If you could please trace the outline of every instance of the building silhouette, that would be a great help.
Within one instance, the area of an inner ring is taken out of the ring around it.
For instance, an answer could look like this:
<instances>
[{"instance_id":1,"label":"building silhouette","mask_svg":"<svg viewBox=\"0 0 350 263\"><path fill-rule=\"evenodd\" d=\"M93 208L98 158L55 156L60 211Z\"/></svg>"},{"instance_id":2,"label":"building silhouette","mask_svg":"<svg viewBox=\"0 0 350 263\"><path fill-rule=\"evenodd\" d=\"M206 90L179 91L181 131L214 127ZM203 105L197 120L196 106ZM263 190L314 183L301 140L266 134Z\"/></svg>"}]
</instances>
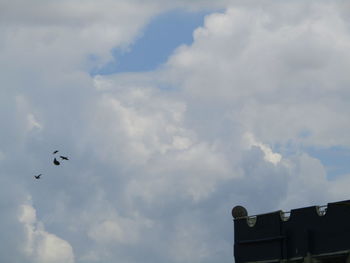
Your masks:
<instances>
[{"instance_id":1,"label":"building silhouette","mask_svg":"<svg viewBox=\"0 0 350 263\"><path fill-rule=\"evenodd\" d=\"M236 263L260 262L263 263L282 262L303 263L350 263L350 200L331 203L325 206L313 206L295 209L289 212L277 211L269 213L252 216L248 216L247 212L244 207L237 206L232 209L232 215L234 218L234 257Z\"/></svg>"}]
</instances>

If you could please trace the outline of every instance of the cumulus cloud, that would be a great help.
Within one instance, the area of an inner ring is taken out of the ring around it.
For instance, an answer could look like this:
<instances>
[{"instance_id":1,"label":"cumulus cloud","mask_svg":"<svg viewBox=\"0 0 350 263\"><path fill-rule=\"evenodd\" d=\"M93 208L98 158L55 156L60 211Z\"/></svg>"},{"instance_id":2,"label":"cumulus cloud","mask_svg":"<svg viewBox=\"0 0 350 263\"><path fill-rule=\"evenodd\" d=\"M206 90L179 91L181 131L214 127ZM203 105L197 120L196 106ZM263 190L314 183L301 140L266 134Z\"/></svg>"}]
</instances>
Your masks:
<instances>
[{"instance_id":1,"label":"cumulus cloud","mask_svg":"<svg viewBox=\"0 0 350 263\"><path fill-rule=\"evenodd\" d=\"M344 82L348 77L344 66L348 63L347 47L349 43L347 21L340 18L337 5L321 3L304 3L298 2L282 7L278 4L271 7L260 6L255 9L234 7L225 12L211 15L206 18L204 26L194 32L195 41L193 45L180 47L167 64L174 73L174 81L178 81L182 88L194 97L213 102L230 103L235 105L234 117L240 120L246 129L255 131L263 139L270 142L286 142L304 131L308 131L312 135L302 139L306 143L316 143L327 147L335 144L348 145L347 136L333 136L347 130L345 103L341 95L348 89ZM308 10L304 17L300 15L298 10Z\"/></svg>"},{"instance_id":2,"label":"cumulus cloud","mask_svg":"<svg viewBox=\"0 0 350 263\"><path fill-rule=\"evenodd\" d=\"M276 164L280 162L282 157L281 154L275 153L273 152L271 148L270 148L266 145L257 141L251 133L246 133L245 136L245 140L246 138L249 147L255 146L260 148L264 154L264 159L274 164Z\"/></svg>"},{"instance_id":3,"label":"cumulus cloud","mask_svg":"<svg viewBox=\"0 0 350 263\"><path fill-rule=\"evenodd\" d=\"M71 247L69 243L53 234L46 232L41 222L37 222L35 209L29 205L21 205L21 213L19 217L19 221L23 224L26 232L26 243L23 248L28 257L33 259L34 262L38 262L53 263L63 262L74 263L74 255Z\"/></svg>"},{"instance_id":4,"label":"cumulus cloud","mask_svg":"<svg viewBox=\"0 0 350 263\"><path fill-rule=\"evenodd\" d=\"M330 180L322 163L305 151L305 147L349 146L347 113L349 109L346 99L350 80L347 73L349 58L347 51L350 43L347 20L341 4L320 1L299 2L216 1L214 6L211 1L105 1L35 1L30 7L20 1L1 1L1 19L0 66L3 70L0 93L0 120L5 126L0 131L0 205L4 215L0 220L1 261L16 262L120 262L232 262L232 222L229 210L236 204L247 206L249 213L260 213L282 208L287 209L349 198L344 186L348 179L347 175ZM214 12L206 17L203 26L195 30L193 44L176 49L164 66L154 72L126 73L109 76L89 76L91 67L99 67L111 59L111 48L127 48L142 33L142 29L155 14L177 7L188 8L187 3L191 9L226 7L222 12ZM52 151L57 149L71 158L57 168L52 165ZM43 173L42 180L33 180L33 174Z\"/></svg>"}]
</instances>

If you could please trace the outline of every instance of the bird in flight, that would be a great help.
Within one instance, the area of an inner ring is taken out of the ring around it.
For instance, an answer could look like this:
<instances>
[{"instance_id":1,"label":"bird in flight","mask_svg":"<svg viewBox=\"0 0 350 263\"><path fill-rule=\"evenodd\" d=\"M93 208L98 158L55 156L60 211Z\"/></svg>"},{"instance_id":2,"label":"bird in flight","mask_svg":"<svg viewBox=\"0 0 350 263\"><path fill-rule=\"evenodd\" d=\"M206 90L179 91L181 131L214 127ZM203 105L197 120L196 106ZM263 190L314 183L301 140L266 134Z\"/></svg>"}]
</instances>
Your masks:
<instances>
[{"instance_id":1,"label":"bird in flight","mask_svg":"<svg viewBox=\"0 0 350 263\"><path fill-rule=\"evenodd\" d=\"M41 174L34 176L35 179L41 179L39 178L43 175Z\"/></svg>"},{"instance_id":2,"label":"bird in flight","mask_svg":"<svg viewBox=\"0 0 350 263\"><path fill-rule=\"evenodd\" d=\"M56 150L52 153L55 154L59 152L60 151Z\"/></svg>"},{"instance_id":3,"label":"bird in flight","mask_svg":"<svg viewBox=\"0 0 350 263\"><path fill-rule=\"evenodd\" d=\"M63 160L69 160L68 157L62 156L59 157Z\"/></svg>"},{"instance_id":4,"label":"bird in flight","mask_svg":"<svg viewBox=\"0 0 350 263\"><path fill-rule=\"evenodd\" d=\"M54 157L53 163L56 165L60 165L60 162L55 158Z\"/></svg>"}]
</instances>

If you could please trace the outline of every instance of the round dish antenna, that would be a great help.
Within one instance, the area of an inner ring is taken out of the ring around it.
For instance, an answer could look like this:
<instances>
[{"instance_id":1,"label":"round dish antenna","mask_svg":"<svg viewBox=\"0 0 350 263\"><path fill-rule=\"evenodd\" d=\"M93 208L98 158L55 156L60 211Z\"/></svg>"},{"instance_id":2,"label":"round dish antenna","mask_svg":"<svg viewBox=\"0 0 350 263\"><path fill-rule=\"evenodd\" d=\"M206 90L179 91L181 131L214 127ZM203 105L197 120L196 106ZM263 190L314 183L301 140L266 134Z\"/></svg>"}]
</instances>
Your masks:
<instances>
[{"instance_id":1,"label":"round dish antenna","mask_svg":"<svg viewBox=\"0 0 350 263\"><path fill-rule=\"evenodd\" d=\"M248 216L247 210L242 206L235 206L232 210L232 215L234 219L240 218Z\"/></svg>"}]
</instances>

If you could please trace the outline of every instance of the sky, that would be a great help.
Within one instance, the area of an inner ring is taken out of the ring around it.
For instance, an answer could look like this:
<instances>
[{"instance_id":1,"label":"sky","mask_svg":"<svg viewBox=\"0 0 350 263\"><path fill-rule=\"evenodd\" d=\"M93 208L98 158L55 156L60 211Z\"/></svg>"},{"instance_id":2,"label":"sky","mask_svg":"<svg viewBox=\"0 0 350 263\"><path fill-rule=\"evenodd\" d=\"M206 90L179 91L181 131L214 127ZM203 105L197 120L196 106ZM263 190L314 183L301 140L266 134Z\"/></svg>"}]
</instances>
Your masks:
<instances>
[{"instance_id":1,"label":"sky","mask_svg":"<svg viewBox=\"0 0 350 263\"><path fill-rule=\"evenodd\" d=\"M313 0L309 1L201 0L64 0L60 1L46 0L0 0L0 233L0 262L21 263L118 263L146 262L193 263L233 262L233 227L231 208L239 204L246 207L250 215L350 199L348 188L350 181L350 121L350 78L348 72L350 64L350 5L345 1ZM52 165L54 150L70 158L59 166ZM41 180L35 180L33 176L41 173Z\"/></svg>"}]
</instances>

